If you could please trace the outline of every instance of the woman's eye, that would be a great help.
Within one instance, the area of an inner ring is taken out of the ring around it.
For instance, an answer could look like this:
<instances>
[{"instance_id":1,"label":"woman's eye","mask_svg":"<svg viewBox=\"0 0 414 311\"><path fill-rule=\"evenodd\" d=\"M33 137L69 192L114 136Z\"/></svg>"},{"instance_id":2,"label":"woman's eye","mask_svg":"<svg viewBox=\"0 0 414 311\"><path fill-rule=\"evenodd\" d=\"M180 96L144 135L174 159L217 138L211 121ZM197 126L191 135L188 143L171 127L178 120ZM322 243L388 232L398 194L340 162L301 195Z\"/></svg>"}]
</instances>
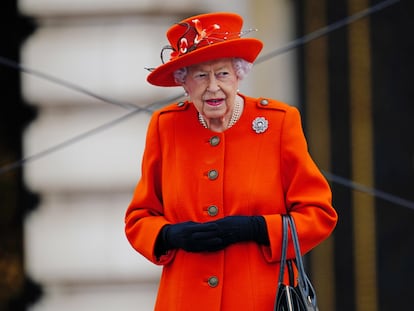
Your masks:
<instances>
[{"instance_id":1,"label":"woman's eye","mask_svg":"<svg viewBox=\"0 0 414 311\"><path fill-rule=\"evenodd\" d=\"M229 73L224 71L222 72L217 73L217 77L222 77L220 78L226 77Z\"/></svg>"}]
</instances>

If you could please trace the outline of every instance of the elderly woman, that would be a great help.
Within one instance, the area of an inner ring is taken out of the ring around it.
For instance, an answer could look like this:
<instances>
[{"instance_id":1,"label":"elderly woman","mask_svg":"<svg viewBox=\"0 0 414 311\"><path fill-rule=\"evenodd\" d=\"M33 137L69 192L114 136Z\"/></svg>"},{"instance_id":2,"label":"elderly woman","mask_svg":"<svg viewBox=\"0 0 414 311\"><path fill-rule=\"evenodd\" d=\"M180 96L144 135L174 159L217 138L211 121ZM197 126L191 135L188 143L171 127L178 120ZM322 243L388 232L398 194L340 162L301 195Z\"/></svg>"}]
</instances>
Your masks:
<instances>
[{"instance_id":1,"label":"elderly woman","mask_svg":"<svg viewBox=\"0 0 414 311\"><path fill-rule=\"evenodd\" d=\"M248 97L238 92L239 82L249 70L262 48L260 40L241 37L242 18L233 13L211 13L188 18L173 26L167 32L172 51L170 60L153 70L148 77L149 83L159 86L181 86L188 95L188 100L170 105L154 113L148 128L146 145L142 161L142 175L126 213L126 235L132 246L150 261L163 267L155 310L227 311L242 310L273 310L280 261L282 228L281 214L289 213L295 218L302 251L308 252L331 234L337 221L337 215L331 204L331 190L309 154L297 109L272 99ZM294 258L293 248L287 255Z\"/></svg>"}]
</instances>

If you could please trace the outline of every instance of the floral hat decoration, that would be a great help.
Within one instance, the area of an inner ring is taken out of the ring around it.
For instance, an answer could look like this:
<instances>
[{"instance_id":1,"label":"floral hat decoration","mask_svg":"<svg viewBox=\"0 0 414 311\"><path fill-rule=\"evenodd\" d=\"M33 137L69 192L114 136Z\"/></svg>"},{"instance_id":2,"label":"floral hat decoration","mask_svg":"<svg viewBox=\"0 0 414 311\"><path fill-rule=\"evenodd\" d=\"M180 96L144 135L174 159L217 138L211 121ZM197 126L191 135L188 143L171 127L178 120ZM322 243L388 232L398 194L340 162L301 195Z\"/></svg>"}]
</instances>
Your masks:
<instances>
[{"instance_id":1,"label":"floral hat decoration","mask_svg":"<svg viewBox=\"0 0 414 311\"><path fill-rule=\"evenodd\" d=\"M242 38L243 35L254 30L241 31L243 21L242 17L234 13L220 12L197 15L186 19L172 26L167 32L167 38L170 44L164 47L161 52L161 56L162 64L156 68L148 69L151 71L147 78L148 83L158 86L180 86L174 81L173 72L181 68L208 61L221 58L230 58L235 57L242 58L249 62L253 62L261 51L263 44L260 40L252 38ZM169 60L165 61L164 56L170 51Z\"/></svg>"}]
</instances>

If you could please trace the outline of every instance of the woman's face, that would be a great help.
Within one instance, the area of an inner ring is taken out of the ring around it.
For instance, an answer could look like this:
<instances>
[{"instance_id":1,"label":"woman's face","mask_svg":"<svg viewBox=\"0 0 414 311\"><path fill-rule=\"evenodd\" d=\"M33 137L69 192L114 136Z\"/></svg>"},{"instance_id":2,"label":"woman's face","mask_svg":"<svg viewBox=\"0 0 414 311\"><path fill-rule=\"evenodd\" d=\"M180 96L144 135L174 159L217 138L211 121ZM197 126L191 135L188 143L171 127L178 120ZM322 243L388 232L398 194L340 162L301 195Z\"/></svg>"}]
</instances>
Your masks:
<instances>
[{"instance_id":1,"label":"woman's face","mask_svg":"<svg viewBox=\"0 0 414 311\"><path fill-rule=\"evenodd\" d=\"M225 58L198 64L188 67L188 72L183 86L196 108L207 120L211 121L214 119L228 119L232 112L238 90L239 80L235 72L231 58Z\"/></svg>"}]
</instances>

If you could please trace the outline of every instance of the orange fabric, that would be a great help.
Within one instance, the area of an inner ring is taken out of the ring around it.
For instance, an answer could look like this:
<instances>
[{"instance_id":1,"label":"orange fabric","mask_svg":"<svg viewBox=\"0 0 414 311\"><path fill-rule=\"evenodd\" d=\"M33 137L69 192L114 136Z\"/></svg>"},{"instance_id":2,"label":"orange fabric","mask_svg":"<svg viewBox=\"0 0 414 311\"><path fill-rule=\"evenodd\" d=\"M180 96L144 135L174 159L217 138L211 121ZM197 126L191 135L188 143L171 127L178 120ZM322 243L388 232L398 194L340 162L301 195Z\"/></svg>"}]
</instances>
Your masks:
<instances>
[{"instance_id":1,"label":"orange fabric","mask_svg":"<svg viewBox=\"0 0 414 311\"><path fill-rule=\"evenodd\" d=\"M278 276L282 231L280 215L289 210L295 219L302 250L306 253L329 236L336 224L337 215L331 204L331 192L328 184L310 157L302 129L298 109L270 99L266 106L260 104L260 99L245 97L245 108L239 121L231 128L222 133L216 133L204 128L198 123L196 110L190 102L181 106L173 105L154 113L149 125L146 145L142 165L142 175L126 213L126 234L132 246L150 261L164 266L155 310L177 310L218 311L251 310L272 311ZM174 250L157 259L154 254L154 246L158 234L164 224L188 221L206 222L230 215L264 215L269 233L270 247L260 246L253 242L235 244L222 251L207 253L189 253L182 250ZM268 129L263 133L257 134L252 128L252 122L257 116L268 119ZM208 215L207 207L216 204L220 213L214 217ZM207 174L210 169L217 169L219 173L217 180L209 180ZM208 281L211 276L218 277L218 286L210 287ZM220 142L216 147L209 144L212 136L220 137ZM288 258L295 255L291 247L288 252Z\"/></svg>"}]
</instances>

